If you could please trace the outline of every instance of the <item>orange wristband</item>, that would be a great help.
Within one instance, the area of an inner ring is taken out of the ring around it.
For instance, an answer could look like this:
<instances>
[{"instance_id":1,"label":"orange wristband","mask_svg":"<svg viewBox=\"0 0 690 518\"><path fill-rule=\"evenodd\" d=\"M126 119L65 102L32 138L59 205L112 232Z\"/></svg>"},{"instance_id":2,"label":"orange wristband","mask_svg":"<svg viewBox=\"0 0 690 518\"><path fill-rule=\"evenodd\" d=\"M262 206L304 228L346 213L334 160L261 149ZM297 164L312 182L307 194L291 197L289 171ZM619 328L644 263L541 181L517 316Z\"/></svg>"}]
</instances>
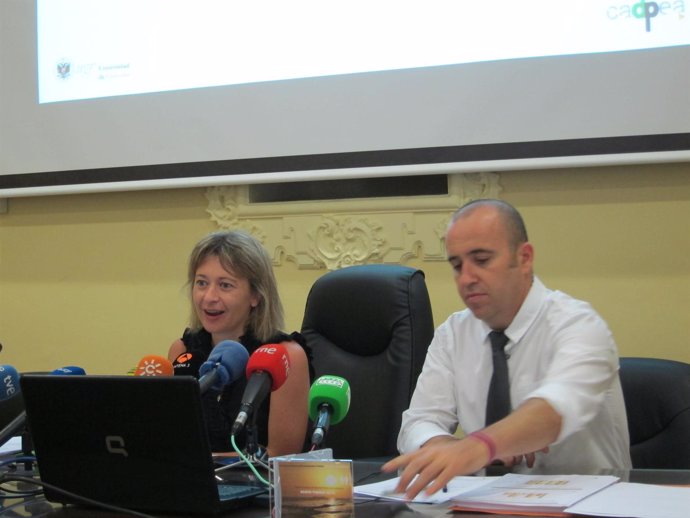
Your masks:
<instances>
[{"instance_id":1,"label":"orange wristband","mask_svg":"<svg viewBox=\"0 0 690 518\"><path fill-rule=\"evenodd\" d=\"M467 436L477 440L485 444L489 452L489 459L487 464L491 463L496 457L496 445L493 439L485 433L481 431L475 431Z\"/></svg>"}]
</instances>

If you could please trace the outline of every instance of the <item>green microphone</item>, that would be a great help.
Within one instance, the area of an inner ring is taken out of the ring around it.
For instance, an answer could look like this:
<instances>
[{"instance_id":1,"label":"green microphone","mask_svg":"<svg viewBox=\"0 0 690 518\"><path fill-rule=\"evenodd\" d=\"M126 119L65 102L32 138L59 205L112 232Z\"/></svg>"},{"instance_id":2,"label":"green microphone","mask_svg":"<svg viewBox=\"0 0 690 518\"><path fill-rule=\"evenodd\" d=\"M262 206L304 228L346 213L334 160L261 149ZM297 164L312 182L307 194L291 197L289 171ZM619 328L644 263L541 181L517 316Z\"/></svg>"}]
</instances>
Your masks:
<instances>
[{"instance_id":1,"label":"green microphone","mask_svg":"<svg viewBox=\"0 0 690 518\"><path fill-rule=\"evenodd\" d=\"M312 449L318 448L322 443L329 428L330 424L336 424L346 417L350 404L350 387L348 381L341 377L333 375L325 375L318 378L312 385L309 392L309 417L314 423L314 428L311 439Z\"/></svg>"}]
</instances>

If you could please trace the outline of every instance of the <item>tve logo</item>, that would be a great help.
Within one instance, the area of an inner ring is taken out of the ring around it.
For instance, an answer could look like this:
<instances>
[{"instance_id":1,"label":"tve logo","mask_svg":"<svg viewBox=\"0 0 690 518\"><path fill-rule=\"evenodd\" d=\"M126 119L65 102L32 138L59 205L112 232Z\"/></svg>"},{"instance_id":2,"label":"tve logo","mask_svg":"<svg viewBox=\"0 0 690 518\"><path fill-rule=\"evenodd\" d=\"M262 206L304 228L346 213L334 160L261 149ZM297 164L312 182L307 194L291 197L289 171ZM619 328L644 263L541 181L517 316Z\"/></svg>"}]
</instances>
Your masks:
<instances>
[{"instance_id":1,"label":"tve logo","mask_svg":"<svg viewBox=\"0 0 690 518\"><path fill-rule=\"evenodd\" d=\"M685 4L684 0L667 1L658 2L652 1L641 0L631 5L627 4L611 6L607 9L607 15L610 20L631 19L636 19L640 20L644 19L646 32L651 32L651 23L652 19L660 15L667 15L676 14L681 20L685 15Z\"/></svg>"},{"instance_id":2,"label":"tve logo","mask_svg":"<svg viewBox=\"0 0 690 518\"><path fill-rule=\"evenodd\" d=\"M19 388L15 384L14 378L10 375L6 375L2 377L2 384L6 397L10 397L16 394Z\"/></svg>"},{"instance_id":3,"label":"tve logo","mask_svg":"<svg viewBox=\"0 0 690 518\"><path fill-rule=\"evenodd\" d=\"M290 367L290 362L285 347L279 344L273 344L271 345L265 345L258 348L254 353L256 356L257 361L260 361L260 355L264 354L270 357L276 355L280 357L276 360L275 359L274 365L280 365L284 368L285 376L289 375Z\"/></svg>"},{"instance_id":4,"label":"tve logo","mask_svg":"<svg viewBox=\"0 0 690 518\"><path fill-rule=\"evenodd\" d=\"M0 400L4 400L13 396L19 392L18 380L19 378L18 374L15 368L9 365L0 365L0 371L1 387L2 393L0 397Z\"/></svg>"}]
</instances>

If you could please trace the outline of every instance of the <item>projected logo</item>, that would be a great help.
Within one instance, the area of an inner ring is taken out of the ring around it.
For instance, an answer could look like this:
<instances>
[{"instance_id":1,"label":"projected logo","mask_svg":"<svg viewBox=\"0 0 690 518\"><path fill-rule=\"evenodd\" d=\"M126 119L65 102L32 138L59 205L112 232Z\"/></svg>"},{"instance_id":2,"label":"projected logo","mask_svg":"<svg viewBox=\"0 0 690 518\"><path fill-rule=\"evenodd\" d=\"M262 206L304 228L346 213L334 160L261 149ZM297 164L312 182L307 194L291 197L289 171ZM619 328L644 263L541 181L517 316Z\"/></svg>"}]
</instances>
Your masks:
<instances>
[{"instance_id":1,"label":"projected logo","mask_svg":"<svg viewBox=\"0 0 690 518\"><path fill-rule=\"evenodd\" d=\"M675 16L680 20L684 18L686 13L684 0L666 1L660 3L652 1L641 0L633 4L627 4L611 6L607 9L607 15L610 20L622 20L627 19L644 20L646 32L651 32L652 28L652 19L661 16L666 16L670 15Z\"/></svg>"},{"instance_id":2,"label":"projected logo","mask_svg":"<svg viewBox=\"0 0 690 518\"><path fill-rule=\"evenodd\" d=\"M644 18L645 22L645 27L647 32L651 32L651 19L655 17L659 14L659 4L656 2L650 2L642 1L633 5L633 15L639 19Z\"/></svg>"},{"instance_id":3,"label":"projected logo","mask_svg":"<svg viewBox=\"0 0 690 518\"><path fill-rule=\"evenodd\" d=\"M63 60L57 63L56 67L57 71L57 76L61 79L65 79L70 76L71 70L71 62Z\"/></svg>"}]
</instances>

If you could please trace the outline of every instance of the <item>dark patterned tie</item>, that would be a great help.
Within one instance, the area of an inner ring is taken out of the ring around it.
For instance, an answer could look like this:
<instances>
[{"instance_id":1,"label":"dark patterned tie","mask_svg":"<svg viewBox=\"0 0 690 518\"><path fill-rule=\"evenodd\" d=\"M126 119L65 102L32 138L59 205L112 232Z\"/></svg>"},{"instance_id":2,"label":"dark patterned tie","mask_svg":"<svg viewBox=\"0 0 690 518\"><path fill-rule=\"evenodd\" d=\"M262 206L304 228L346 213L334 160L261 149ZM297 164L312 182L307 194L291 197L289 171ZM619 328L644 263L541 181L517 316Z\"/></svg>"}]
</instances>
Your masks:
<instances>
[{"instance_id":1,"label":"dark patterned tie","mask_svg":"<svg viewBox=\"0 0 690 518\"><path fill-rule=\"evenodd\" d=\"M488 393L485 424L487 426L503 418L509 414L511 410L510 393L507 358L504 348L508 341L508 337L502 332L496 331L492 331L489 335L492 347L493 371Z\"/></svg>"}]
</instances>

